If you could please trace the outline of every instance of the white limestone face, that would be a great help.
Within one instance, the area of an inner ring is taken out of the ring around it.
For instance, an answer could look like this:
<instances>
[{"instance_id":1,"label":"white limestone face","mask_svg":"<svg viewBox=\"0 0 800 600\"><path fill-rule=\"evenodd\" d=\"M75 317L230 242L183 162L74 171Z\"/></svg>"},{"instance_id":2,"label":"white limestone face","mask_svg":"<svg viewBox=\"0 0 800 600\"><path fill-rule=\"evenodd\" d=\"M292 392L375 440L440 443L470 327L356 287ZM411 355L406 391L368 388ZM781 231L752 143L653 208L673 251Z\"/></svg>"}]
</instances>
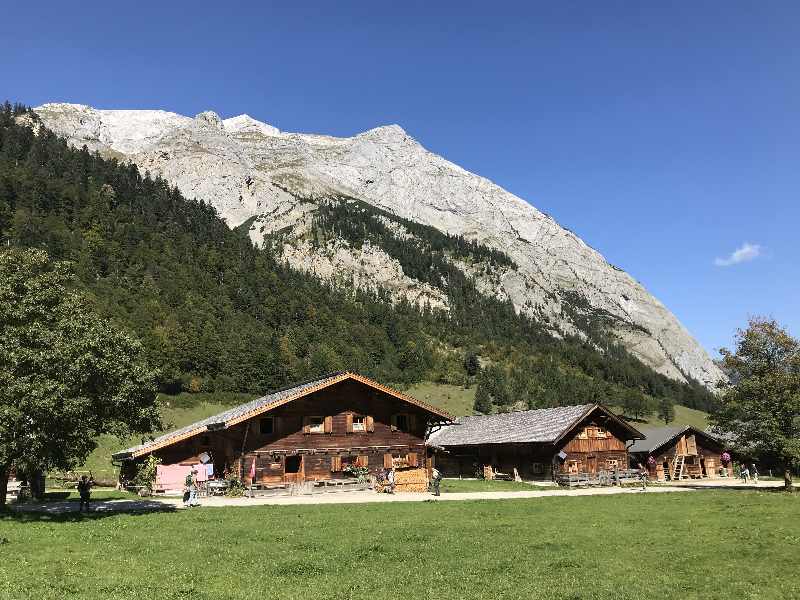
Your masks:
<instances>
[{"instance_id":1,"label":"white limestone face","mask_svg":"<svg viewBox=\"0 0 800 600\"><path fill-rule=\"evenodd\" d=\"M536 208L495 184L427 151L397 125L379 127L349 138L283 132L246 115L221 120L215 113L205 112L193 118L162 111L100 110L73 104L47 104L35 109L45 124L73 144L127 159L176 185L188 197L202 198L215 206L231 227L256 216L249 235L259 243L266 234L288 227L303 231L314 208L313 200L332 193L353 196L398 216L473 240L507 253L519 267L500 274L474 273L483 292L510 299L518 310L537 313L565 333L576 329L561 310L564 293L579 291L594 309L607 312L617 320L613 331L631 352L658 371L681 381L687 375L710 387L723 376L715 364L669 310L626 273L610 265L602 255ZM389 289L420 302L446 303L446 297L398 273L390 257L376 248L357 256L341 247L322 256L309 245L289 245L282 250L292 265L334 279L348 276L357 286L368 281L387 283L389 273L404 284ZM297 195L313 201L298 202Z\"/></svg>"}]
</instances>

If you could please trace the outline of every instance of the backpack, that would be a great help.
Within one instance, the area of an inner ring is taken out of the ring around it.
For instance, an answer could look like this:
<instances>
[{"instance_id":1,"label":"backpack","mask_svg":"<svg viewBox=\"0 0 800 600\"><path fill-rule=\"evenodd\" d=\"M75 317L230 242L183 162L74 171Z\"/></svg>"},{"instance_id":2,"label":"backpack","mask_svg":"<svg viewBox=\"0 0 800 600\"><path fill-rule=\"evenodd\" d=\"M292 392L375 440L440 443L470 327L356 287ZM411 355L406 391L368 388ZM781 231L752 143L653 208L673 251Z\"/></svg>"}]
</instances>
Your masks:
<instances>
[{"instance_id":1,"label":"backpack","mask_svg":"<svg viewBox=\"0 0 800 600\"><path fill-rule=\"evenodd\" d=\"M187 488L192 486L192 476L190 472L186 477L185 480L185 485Z\"/></svg>"}]
</instances>

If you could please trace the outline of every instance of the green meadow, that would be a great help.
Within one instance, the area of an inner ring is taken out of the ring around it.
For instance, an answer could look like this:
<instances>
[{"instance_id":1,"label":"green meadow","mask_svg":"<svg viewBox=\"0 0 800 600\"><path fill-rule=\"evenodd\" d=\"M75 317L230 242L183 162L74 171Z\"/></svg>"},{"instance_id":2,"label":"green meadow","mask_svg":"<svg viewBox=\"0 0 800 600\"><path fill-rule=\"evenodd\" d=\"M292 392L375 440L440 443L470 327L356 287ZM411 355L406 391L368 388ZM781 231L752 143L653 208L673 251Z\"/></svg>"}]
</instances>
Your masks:
<instances>
[{"instance_id":1,"label":"green meadow","mask_svg":"<svg viewBox=\"0 0 800 600\"><path fill-rule=\"evenodd\" d=\"M512 500L230 508L203 508L144 514L46 516L9 514L0 518L0 599L240 599L259 598L282 599L622 599L795 599L800 597L800 495L763 491L704 491Z\"/></svg>"}]
</instances>

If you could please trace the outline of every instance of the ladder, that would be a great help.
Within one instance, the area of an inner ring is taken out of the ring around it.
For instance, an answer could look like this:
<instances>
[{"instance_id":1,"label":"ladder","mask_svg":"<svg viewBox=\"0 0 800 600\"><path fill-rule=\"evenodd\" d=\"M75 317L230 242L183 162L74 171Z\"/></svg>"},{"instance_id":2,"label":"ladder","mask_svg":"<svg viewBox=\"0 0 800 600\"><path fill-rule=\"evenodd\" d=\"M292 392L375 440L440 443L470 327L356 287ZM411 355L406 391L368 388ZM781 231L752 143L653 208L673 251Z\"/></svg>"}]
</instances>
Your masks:
<instances>
[{"instance_id":1,"label":"ladder","mask_svg":"<svg viewBox=\"0 0 800 600\"><path fill-rule=\"evenodd\" d=\"M678 480L682 479L684 469L685 455L681 455L677 455L673 463L673 468L671 476L671 480Z\"/></svg>"}]
</instances>

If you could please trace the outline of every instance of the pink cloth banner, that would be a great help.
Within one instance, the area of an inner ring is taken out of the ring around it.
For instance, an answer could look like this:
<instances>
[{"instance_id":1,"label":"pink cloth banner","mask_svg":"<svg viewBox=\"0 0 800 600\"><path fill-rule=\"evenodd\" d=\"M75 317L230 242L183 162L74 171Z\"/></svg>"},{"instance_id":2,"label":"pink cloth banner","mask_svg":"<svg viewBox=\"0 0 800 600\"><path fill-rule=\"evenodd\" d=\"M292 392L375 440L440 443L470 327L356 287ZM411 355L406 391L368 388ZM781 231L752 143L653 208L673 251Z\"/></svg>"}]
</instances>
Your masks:
<instances>
[{"instance_id":1,"label":"pink cloth banner","mask_svg":"<svg viewBox=\"0 0 800 600\"><path fill-rule=\"evenodd\" d=\"M185 481L192 469L197 469L197 482L202 482L207 480L207 468L203 464L188 465L177 464L173 465L157 465L156 482L157 489L172 490L184 489Z\"/></svg>"}]
</instances>

